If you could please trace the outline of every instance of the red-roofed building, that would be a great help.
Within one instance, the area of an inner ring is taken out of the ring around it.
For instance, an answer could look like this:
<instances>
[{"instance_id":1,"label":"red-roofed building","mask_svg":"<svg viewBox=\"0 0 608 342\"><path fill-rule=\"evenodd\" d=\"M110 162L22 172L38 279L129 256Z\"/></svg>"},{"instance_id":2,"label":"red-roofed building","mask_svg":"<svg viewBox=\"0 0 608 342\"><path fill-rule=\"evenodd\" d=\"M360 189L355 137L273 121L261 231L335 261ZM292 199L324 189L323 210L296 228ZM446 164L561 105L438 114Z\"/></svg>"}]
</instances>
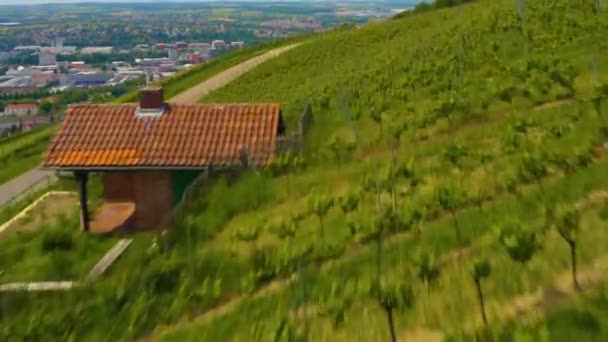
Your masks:
<instances>
[{"instance_id":1,"label":"red-roofed building","mask_svg":"<svg viewBox=\"0 0 608 342\"><path fill-rule=\"evenodd\" d=\"M4 114L7 115L14 115L19 116L30 115L34 115L38 113L38 105L36 104L31 103L28 103L24 104L10 104L5 106L4 110Z\"/></svg>"},{"instance_id":2,"label":"red-roofed building","mask_svg":"<svg viewBox=\"0 0 608 342\"><path fill-rule=\"evenodd\" d=\"M86 188L87 176L89 172L100 172L103 186L103 203L91 225L91 229L96 232L106 232L121 228L136 230L157 228L164 222L174 206L180 201L187 186L202 173L214 169L232 169L249 165L264 166L272 159L276 152L278 139L285 132L279 103L245 104L203 104L187 105L164 102L162 88L142 90L139 103L123 104L94 104L70 106L57 135L51 144L43 163L43 168L74 172L80 183L82 223L84 231L89 229Z\"/></svg>"}]
</instances>

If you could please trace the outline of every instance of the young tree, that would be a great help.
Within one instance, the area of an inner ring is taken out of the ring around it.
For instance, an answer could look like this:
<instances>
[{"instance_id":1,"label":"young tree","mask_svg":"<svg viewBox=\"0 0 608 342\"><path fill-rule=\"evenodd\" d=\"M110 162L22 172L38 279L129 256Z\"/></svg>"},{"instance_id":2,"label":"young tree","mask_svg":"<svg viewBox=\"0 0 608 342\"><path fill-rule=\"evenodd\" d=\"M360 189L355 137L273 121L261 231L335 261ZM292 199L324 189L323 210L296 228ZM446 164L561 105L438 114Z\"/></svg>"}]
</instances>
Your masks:
<instances>
[{"instance_id":1,"label":"young tree","mask_svg":"<svg viewBox=\"0 0 608 342\"><path fill-rule=\"evenodd\" d=\"M350 193L350 194L346 196L339 199L339 204L340 208L344 214L348 215L357 209L358 205L359 205L360 197L358 193Z\"/></svg>"},{"instance_id":2,"label":"young tree","mask_svg":"<svg viewBox=\"0 0 608 342\"><path fill-rule=\"evenodd\" d=\"M521 223L515 220L503 224L499 229L499 240L512 260L525 267L532 258L542 247L542 240L543 236L538 232L533 230L522 227Z\"/></svg>"},{"instance_id":3,"label":"young tree","mask_svg":"<svg viewBox=\"0 0 608 342\"><path fill-rule=\"evenodd\" d=\"M387 174L381 183L383 186L382 190L390 192L391 197L392 201L392 206L393 210L397 210L397 196L396 189L397 177L394 169L392 165Z\"/></svg>"},{"instance_id":4,"label":"young tree","mask_svg":"<svg viewBox=\"0 0 608 342\"><path fill-rule=\"evenodd\" d=\"M402 222L397 214L391 207L387 207L381 211L374 224L375 232L374 231L377 244L376 263L376 282L380 282L382 274L382 255L384 232L388 231L390 232L394 232L398 231L401 227Z\"/></svg>"},{"instance_id":5,"label":"young tree","mask_svg":"<svg viewBox=\"0 0 608 342\"><path fill-rule=\"evenodd\" d=\"M377 210L380 211L381 209L381 195L387 188L390 189L391 184L385 179L381 177L367 177L364 181L363 187L364 191L369 192L376 196L376 202Z\"/></svg>"},{"instance_id":6,"label":"young tree","mask_svg":"<svg viewBox=\"0 0 608 342\"><path fill-rule=\"evenodd\" d=\"M436 193L436 200L444 211L449 211L452 217L458 240L460 240L461 236L460 229L456 215L456 210L458 206L458 195L455 188L451 186L443 187L439 188Z\"/></svg>"},{"instance_id":7,"label":"young tree","mask_svg":"<svg viewBox=\"0 0 608 342\"><path fill-rule=\"evenodd\" d=\"M407 122L401 122L403 123L393 125L391 128L392 148L392 152L393 156L392 159L392 163L393 167L396 167L397 161L398 151L400 144L400 140L403 133L408 130L408 126Z\"/></svg>"},{"instance_id":8,"label":"young tree","mask_svg":"<svg viewBox=\"0 0 608 342\"><path fill-rule=\"evenodd\" d=\"M371 113L371 117L374 122L378 125L379 132L379 136L378 140L381 140L383 135L382 124L382 117L381 112L377 111L372 111Z\"/></svg>"},{"instance_id":9,"label":"young tree","mask_svg":"<svg viewBox=\"0 0 608 342\"><path fill-rule=\"evenodd\" d=\"M321 237L324 238L324 218L327 214L334 204L334 199L324 194L320 194L322 195L317 195L313 197L309 203L310 212L317 216L319 220L320 226Z\"/></svg>"},{"instance_id":10,"label":"young tree","mask_svg":"<svg viewBox=\"0 0 608 342\"><path fill-rule=\"evenodd\" d=\"M403 163L398 167L397 167L395 171L396 175L402 177L408 181L409 188L411 192L414 192L423 181L422 175L418 172L414 166L415 161L413 157L407 163Z\"/></svg>"},{"instance_id":11,"label":"young tree","mask_svg":"<svg viewBox=\"0 0 608 342\"><path fill-rule=\"evenodd\" d=\"M392 342L396 342L397 341L394 323L394 310L398 308L407 308L411 307L413 300L413 294L411 288L405 285L397 285L378 282L373 284L370 291L372 296L379 304L386 313L390 336Z\"/></svg>"},{"instance_id":12,"label":"young tree","mask_svg":"<svg viewBox=\"0 0 608 342\"><path fill-rule=\"evenodd\" d=\"M481 280L487 278L491 273L491 266L488 260L484 259L475 261L472 268L472 276L475 283L477 293L480 307L480 310L484 324L488 324L486 313L483 293L481 285Z\"/></svg>"},{"instance_id":13,"label":"young tree","mask_svg":"<svg viewBox=\"0 0 608 342\"><path fill-rule=\"evenodd\" d=\"M416 256L415 263L417 267L417 275L421 281L425 284L427 295L427 320L429 320L430 314L430 291L431 287L435 285L440 275L440 266L436 259L435 255L433 253L423 252Z\"/></svg>"},{"instance_id":14,"label":"young tree","mask_svg":"<svg viewBox=\"0 0 608 342\"><path fill-rule=\"evenodd\" d=\"M358 223L352 218L351 213L355 211L359 205L360 197L359 193L351 193L347 196L339 198L339 206L342 211L346 216L346 222L350 232L353 237L356 233L358 229Z\"/></svg>"},{"instance_id":15,"label":"young tree","mask_svg":"<svg viewBox=\"0 0 608 342\"><path fill-rule=\"evenodd\" d=\"M464 146L457 144L448 145L444 151L443 158L453 166L457 169L459 176L461 176L462 163L466 157L470 155L470 153Z\"/></svg>"},{"instance_id":16,"label":"young tree","mask_svg":"<svg viewBox=\"0 0 608 342\"><path fill-rule=\"evenodd\" d=\"M417 274L419 278L425 285L427 292L430 292L430 288L436 283L439 278L440 274L440 267L437 261L434 253L422 252L417 257L415 262L417 267Z\"/></svg>"},{"instance_id":17,"label":"young tree","mask_svg":"<svg viewBox=\"0 0 608 342\"><path fill-rule=\"evenodd\" d=\"M293 153L289 151L282 154L273 160L266 168L272 175L276 176L287 175L287 188L290 193L292 186L291 187L292 182L292 173L296 172L300 170L304 167L304 160L302 156Z\"/></svg>"},{"instance_id":18,"label":"young tree","mask_svg":"<svg viewBox=\"0 0 608 342\"><path fill-rule=\"evenodd\" d=\"M526 153L523 157L521 167L521 172L531 177L535 180L538 185L542 195L544 196L544 188L542 182L542 177L546 176L548 172L546 164L546 159L544 155L537 153L532 154Z\"/></svg>"},{"instance_id":19,"label":"young tree","mask_svg":"<svg viewBox=\"0 0 608 342\"><path fill-rule=\"evenodd\" d=\"M41 114L50 114L53 108L53 104L51 102L44 100L40 102L39 107Z\"/></svg>"},{"instance_id":20,"label":"young tree","mask_svg":"<svg viewBox=\"0 0 608 342\"><path fill-rule=\"evenodd\" d=\"M558 209L557 215L554 225L557 231L564 241L567 243L570 250L571 263L573 286L575 290L580 291L580 286L577 277L577 260L576 256L577 242L577 234L580 230L580 214L576 209L564 206Z\"/></svg>"}]
</instances>

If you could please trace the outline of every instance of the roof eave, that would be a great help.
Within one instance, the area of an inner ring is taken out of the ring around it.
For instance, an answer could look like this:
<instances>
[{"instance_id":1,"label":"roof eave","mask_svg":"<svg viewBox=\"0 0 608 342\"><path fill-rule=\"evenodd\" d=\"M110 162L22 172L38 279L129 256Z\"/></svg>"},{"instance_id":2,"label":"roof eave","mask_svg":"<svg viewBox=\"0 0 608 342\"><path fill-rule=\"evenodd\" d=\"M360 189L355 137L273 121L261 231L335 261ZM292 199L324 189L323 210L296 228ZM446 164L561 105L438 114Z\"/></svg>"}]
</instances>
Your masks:
<instances>
[{"instance_id":1,"label":"roof eave","mask_svg":"<svg viewBox=\"0 0 608 342\"><path fill-rule=\"evenodd\" d=\"M39 170L58 171L97 171L101 172L108 171L142 171L165 170L169 171L178 170L201 170L201 171L209 169L231 169L240 168L240 165L221 165L215 166L211 165L209 166L41 166Z\"/></svg>"}]
</instances>

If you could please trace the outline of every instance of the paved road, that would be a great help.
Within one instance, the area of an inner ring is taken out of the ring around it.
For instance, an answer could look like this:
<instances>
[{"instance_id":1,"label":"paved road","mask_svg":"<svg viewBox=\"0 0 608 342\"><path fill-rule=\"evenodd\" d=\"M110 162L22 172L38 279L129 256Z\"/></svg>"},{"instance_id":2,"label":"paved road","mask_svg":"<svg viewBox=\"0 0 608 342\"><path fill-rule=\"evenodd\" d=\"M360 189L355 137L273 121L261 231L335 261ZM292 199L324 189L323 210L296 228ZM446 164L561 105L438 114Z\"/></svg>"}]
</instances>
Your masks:
<instances>
[{"instance_id":1,"label":"paved road","mask_svg":"<svg viewBox=\"0 0 608 342\"><path fill-rule=\"evenodd\" d=\"M42 189L46 187L55 180L55 171L43 171L38 169L34 169L24 173L17 177L1 185L0 186L0 209L9 201L16 196L21 194L24 196L32 192L22 193L31 187L33 191Z\"/></svg>"},{"instance_id":2,"label":"paved road","mask_svg":"<svg viewBox=\"0 0 608 342\"><path fill-rule=\"evenodd\" d=\"M170 102L186 104L194 104L212 91L224 86L262 63L279 55L299 45L300 43L294 44L274 49L232 67L181 93L169 100ZM41 182L41 180L48 176L54 180L54 171L44 171L37 169L33 169L6 183L0 185L0 208L18 194L23 192L36 183L35 189L40 189L47 185L46 182Z\"/></svg>"},{"instance_id":3,"label":"paved road","mask_svg":"<svg viewBox=\"0 0 608 342\"><path fill-rule=\"evenodd\" d=\"M215 90L224 86L267 60L274 58L287 51L292 49L301 43L294 44L274 49L232 67L210 78L196 86L189 89L177 95L169 100L169 102L188 104L193 104L198 102L203 97Z\"/></svg>"}]
</instances>

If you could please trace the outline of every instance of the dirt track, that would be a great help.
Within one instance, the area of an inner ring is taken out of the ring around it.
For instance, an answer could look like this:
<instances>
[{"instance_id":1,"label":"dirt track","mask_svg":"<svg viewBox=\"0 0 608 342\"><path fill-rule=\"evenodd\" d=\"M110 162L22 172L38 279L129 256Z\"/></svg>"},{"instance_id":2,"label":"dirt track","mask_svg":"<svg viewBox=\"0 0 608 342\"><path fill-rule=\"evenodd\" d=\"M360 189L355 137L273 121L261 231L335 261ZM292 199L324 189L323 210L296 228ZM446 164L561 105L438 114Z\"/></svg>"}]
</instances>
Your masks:
<instances>
[{"instance_id":1,"label":"dirt track","mask_svg":"<svg viewBox=\"0 0 608 342\"><path fill-rule=\"evenodd\" d=\"M294 44L274 49L232 67L226 70L179 94L169 100L169 102L185 104L193 104L198 102L203 97L215 90L222 87L264 62L276 57L285 52L299 45L299 43Z\"/></svg>"}]
</instances>

